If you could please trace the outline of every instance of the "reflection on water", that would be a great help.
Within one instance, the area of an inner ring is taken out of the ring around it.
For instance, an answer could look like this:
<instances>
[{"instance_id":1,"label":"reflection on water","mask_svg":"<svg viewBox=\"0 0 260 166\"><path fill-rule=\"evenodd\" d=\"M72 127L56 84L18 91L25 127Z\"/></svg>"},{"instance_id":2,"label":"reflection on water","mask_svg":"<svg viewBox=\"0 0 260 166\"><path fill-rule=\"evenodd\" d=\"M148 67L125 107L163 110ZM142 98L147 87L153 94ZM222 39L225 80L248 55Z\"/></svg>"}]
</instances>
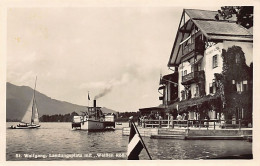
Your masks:
<instances>
[{"instance_id":1,"label":"reflection on water","mask_svg":"<svg viewBox=\"0 0 260 166\"><path fill-rule=\"evenodd\" d=\"M122 136L122 131L119 129L128 125L127 123L116 127L118 128L114 131L98 132L90 132L77 130L77 131L71 129L71 123L41 123L41 128L30 130L18 130L6 129L6 135L7 139L6 144L6 160L105 160L125 160L126 156L128 141L128 136ZM252 154L252 143L244 141L224 140L187 140L153 139L146 137L142 137L153 159L167 160L178 159L192 159L211 158L242 154ZM139 158L148 160L149 158L144 149L140 154ZM27 157L23 154L38 155L38 159L35 156ZM13 124L15 123L7 123L7 127ZM49 155L53 155L55 157L49 157ZM81 156L74 156L76 155L83 155Z\"/></svg>"}]
</instances>

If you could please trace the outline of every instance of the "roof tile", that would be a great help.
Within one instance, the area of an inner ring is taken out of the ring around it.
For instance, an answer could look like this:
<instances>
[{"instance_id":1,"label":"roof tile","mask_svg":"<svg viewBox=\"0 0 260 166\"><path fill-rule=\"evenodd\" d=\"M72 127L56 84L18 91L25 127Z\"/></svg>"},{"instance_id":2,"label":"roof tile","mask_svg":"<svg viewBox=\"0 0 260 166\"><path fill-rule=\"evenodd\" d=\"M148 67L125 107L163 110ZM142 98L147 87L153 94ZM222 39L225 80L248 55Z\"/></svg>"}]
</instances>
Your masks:
<instances>
[{"instance_id":1,"label":"roof tile","mask_svg":"<svg viewBox=\"0 0 260 166\"><path fill-rule=\"evenodd\" d=\"M240 36L240 35L244 36L248 35L252 35L248 30L240 25L237 24L233 22L214 21L196 20L194 20L195 24L197 24L197 26L203 30L208 34L218 34L229 35L233 35Z\"/></svg>"},{"instance_id":2,"label":"roof tile","mask_svg":"<svg viewBox=\"0 0 260 166\"><path fill-rule=\"evenodd\" d=\"M219 14L218 11L201 10L196 9L185 9L185 11L189 16L190 18L195 19L211 19L215 20L216 13L217 14ZM234 16L228 19L225 20L232 21L236 21L236 17ZM220 20L224 20L224 18L220 16L219 19Z\"/></svg>"}]
</instances>

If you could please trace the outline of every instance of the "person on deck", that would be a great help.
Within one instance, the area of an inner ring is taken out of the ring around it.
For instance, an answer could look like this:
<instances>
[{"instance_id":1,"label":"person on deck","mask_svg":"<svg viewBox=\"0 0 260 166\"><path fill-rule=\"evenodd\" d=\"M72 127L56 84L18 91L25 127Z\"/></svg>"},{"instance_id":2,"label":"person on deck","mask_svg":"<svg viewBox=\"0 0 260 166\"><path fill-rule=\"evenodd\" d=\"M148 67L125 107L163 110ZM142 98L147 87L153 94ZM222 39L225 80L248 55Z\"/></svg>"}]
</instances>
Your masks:
<instances>
[{"instance_id":1,"label":"person on deck","mask_svg":"<svg viewBox=\"0 0 260 166\"><path fill-rule=\"evenodd\" d=\"M179 114L178 114L177 118L178 122L177 120L177 125L181 124L180 123L180 120L182 120L182 116ZM179 127L180 127L180 126L179 125Z\"/></svg>"}]
</instances>

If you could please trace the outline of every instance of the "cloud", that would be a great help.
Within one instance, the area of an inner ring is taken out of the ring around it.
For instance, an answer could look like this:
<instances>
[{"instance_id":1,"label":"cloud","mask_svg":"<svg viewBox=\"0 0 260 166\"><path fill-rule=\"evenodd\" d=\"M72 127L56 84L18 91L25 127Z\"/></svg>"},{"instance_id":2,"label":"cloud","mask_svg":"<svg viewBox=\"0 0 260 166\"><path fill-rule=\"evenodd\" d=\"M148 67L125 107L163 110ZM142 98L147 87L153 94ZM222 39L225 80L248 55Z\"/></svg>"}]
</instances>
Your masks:
<instances>
[{"instance_id":1,"label":"cloud","mask_svg":"<svg viewBox=\"0 0 260 166\"><path fill-rule=\"evenodd\" d=\"M135 81L139 84L151 79L151 76L153 79L158 72L159 74L159 69L155 68L151 66L145 66L139 65L135 63L136 64L127 64L124 69L112 78L108 79L110 80L98 81L86 82L79 85L79 89L84 90L89 90L91 89L97 92L97 95L93 98L97 99L103 97L112 92L115 87L123 86L126 87L131 83ZM158 78L159 80L159 76L158 74Z\"/></svg>"},{"instance_id":2,"label":"cloud","mask_svg":"<svg viewBox=\"0 0 260 166\"><path fill-rule=\"evenodd\" d=\"M160 69L165 66L168 60L169 53L171 49L175 24L179 20L182 9L176 10L172 8L129 8L21 8L13 9L12 12L8 12L8 18L7 51L8 55L7 72L7 80L15 84L33 85L36 74L39 79L39 90L51 97L79 104L86 102L86 92L90 91L91 96L104 96L109 94L109 98L105 100L101 100L106 106L110 106L118 109L133 109L139 107L141 98L144 94L149 94L149 97L143 97L142 106L152 104L157 100L157 94L156 87L158 83ZM176 14L177 21L174 20ZM20 42L17 42L17 37ZM116 101L113 99L117 97Z\"/></svg>"},{"instance_id":3,"label":"cloud","mask_svg":"<svg viewBox=\"0 0 260 166\"><path fill-rule=\"evenodd\" d=\"M36 76L34 72L32 71L28 71L28 72L21 74L22 73L13 72L9 72L7 76L7 79L10 80L15 80L15 83L19 85L27 85L29 86L34 85L32 83Z\"/></svg>"},{"instance_id":4,"label":"cloud","mask_svg":"<svg viewBox=\"0 0 260 166\"><path fill-rule=\"evenodd\" d=\"M104 88L106 84L105 82L99 81L97 82L92 82L86 83L82 83L79 85L79 89L97 89Z\"/></svg>"}]
</instances>

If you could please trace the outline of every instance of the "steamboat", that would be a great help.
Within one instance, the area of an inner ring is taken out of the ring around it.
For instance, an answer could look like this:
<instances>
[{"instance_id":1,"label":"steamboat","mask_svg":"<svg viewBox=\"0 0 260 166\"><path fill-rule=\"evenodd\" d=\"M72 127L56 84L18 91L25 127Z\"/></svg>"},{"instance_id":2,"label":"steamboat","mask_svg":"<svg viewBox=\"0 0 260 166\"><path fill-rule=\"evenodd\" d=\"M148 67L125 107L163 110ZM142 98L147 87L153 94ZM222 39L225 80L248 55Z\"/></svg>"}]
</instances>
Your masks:
<instances>
[{"instance_id":1,"label":"steamboat","mask_svg":"<svg viewBox=\"0 0 260 166\"><path fill-rule=\"evenodd\" d=\"M115 128L115 115L112 113L103 114L101 107L97 107L96 104L96 100L93 100L93 107L87 107L87 111L81 113L83 114L79 116L74 116L72 122L72 129L80 130L95 131L106 130L110 130Z\"/></svg>"}]
</instances>

